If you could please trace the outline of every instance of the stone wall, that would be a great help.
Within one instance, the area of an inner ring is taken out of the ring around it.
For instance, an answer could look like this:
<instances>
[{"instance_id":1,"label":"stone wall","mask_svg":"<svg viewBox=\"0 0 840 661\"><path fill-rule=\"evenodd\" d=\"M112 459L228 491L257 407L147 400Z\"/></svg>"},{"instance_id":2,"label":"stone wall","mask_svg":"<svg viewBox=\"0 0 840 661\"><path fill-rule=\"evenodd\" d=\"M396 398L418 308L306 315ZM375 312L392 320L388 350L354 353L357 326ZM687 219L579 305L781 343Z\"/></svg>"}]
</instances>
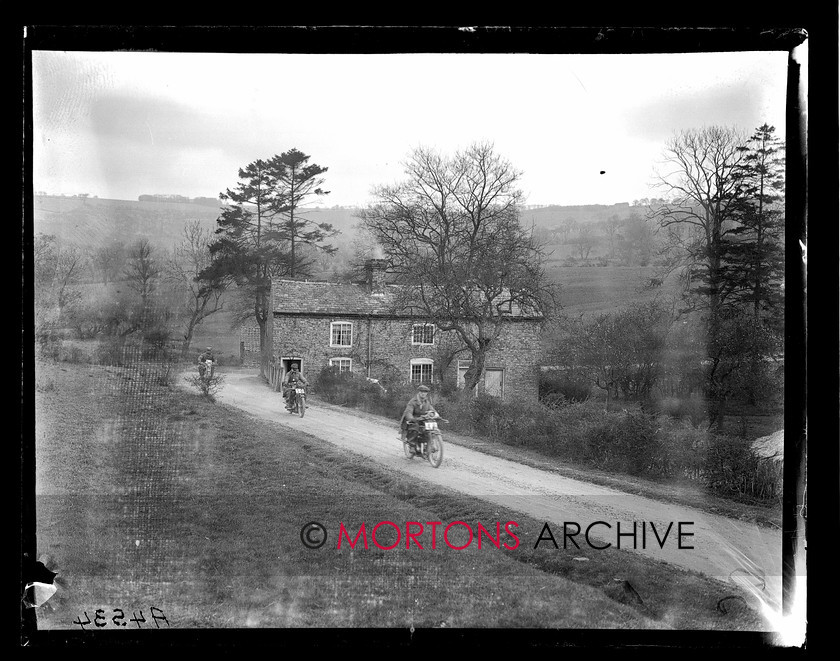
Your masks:
<instances>
[{"instance_id":1,"label":"stone wall","mask_svg":"<svg viewBox=\"0 0 840 661\"><path fill-rule=\"evenodd\" d=\"M539 363L541 352L540 325L535 322L514 322L506 325L501 335L494 343L488 353L485 365L486 368L500 367L504 369L504 400L509 401L515 398L526 401L537 401L539 393Z\"/></svg>"},{"instance_id":2,"label":"stone wall","mask_svg":"<svg viewBox=\"0 0 840 661\"><path fill-rule=\"evenodd\" d=\"M454 337L450 338L444 333L436 333L434 346L412 344L412 320L374 318L370 319L335 316L310 316L276 315L274 320L273 339L273 359L292 358L300 359L305 376L315 378L322 368L330 364L330 359L351 358L353 372L376 379L389 375L408 382L411 374L410 359L429 359L433 361L433 380L436 385L454 388L457 381L459 360L469 360L469 353L453 355ZM511 322L488 351L486 368L503 368L503 395L506 400L514 396L528 400L536 400L538 396L538 362L540 350L539 324L533 322ZM347 322L352 324L352 347L331 347L331 322ZM483 379L479 385L479 392L483 392Z\"/></svg>"}]
</instances>

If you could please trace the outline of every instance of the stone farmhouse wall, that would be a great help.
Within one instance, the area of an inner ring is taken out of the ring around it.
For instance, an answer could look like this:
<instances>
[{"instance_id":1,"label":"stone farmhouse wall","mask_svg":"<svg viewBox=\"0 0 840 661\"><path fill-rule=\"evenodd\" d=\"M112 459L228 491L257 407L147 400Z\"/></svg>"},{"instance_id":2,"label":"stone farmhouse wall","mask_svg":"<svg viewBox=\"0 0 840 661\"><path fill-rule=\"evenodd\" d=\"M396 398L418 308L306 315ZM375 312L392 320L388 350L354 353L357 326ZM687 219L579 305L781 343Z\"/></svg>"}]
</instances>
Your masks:
<instances>
[{"instance_id":1,"label":"stone farmhouse wall","mask_svg":"<svg viewBox=\"0 0 840 661\"><path fill-rule=\"evenodd\" d=\"M470 357L468 353L452 355L454 339L441 332L435 333L433 346L412 344L414 321L409 319L358 316L354 315L281 314L275 313L273 333L273 358L278 362L292 358L300 360L302 369L307 377L313 378L333 360L340 360L356 374L378 379L389 374L405 381L410 381L412 360L432 363L432 382L439 387L457 388L460 361L462 374ZM502 398L536 400L538 396L539 323L532 321L513 321L506 324L501 336L492 344L485 366L502 370ZM351 324L351 346L332 346L331 327L333 323ZM484 392L484 379L479 384L478 393ZM258 359L258 342L255 355Z\"/></svg>"}]
</instances>

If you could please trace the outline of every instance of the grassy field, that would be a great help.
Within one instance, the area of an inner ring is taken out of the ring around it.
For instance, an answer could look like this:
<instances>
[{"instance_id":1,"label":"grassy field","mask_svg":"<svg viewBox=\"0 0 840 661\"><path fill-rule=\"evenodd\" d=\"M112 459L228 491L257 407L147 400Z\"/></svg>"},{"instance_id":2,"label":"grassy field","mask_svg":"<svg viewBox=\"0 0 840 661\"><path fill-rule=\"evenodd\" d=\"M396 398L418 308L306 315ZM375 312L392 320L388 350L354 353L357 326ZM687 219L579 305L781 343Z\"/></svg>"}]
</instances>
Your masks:
<instances>
[{"instance_id":1,"label":"grassy field","mask_svg":"<svg viewBox=\"0 0 840 661\"><path fill-rule=\"evenodd\" d=\"M581 313L599 313L612 312L619 308L650 300L667 292L662 288L651 289L646 286L654 275L655 267L591 266L565 266L556 261L550 263L547 272L548 277L561 286L560 301L563 313L574 316Z\"/></svg>"},{"instance_id":2,"label":"grassy field","mask_svg":"<svg viewBox=\"0 0 840 661\"><path fill-rule=\"evenodd\" d=\"M59 591L39 612L39 629L82 631L103 631L110 635L159 627L174 629L377 627L404 629L477 628L649 631L685 630L754 631L766 627L761 617L734 598L731 586L616 550L567 552L533 547L543 524L482 502L396 476L313 437L290 433L184 390L163 386L153 368L111 368L63 363L40 365L36 377L36 502L39 557L58 574ZM309 521L322 521L333 534L341 521L350 527L379 521L518 522L521 544L513 551L472 545L466 549L336 549L332 541L317 550L301 544L301 528ZM151 607L166 617L152 622ZM143 610L146 623L130 620Z\"/></svg>"}]
</instances>

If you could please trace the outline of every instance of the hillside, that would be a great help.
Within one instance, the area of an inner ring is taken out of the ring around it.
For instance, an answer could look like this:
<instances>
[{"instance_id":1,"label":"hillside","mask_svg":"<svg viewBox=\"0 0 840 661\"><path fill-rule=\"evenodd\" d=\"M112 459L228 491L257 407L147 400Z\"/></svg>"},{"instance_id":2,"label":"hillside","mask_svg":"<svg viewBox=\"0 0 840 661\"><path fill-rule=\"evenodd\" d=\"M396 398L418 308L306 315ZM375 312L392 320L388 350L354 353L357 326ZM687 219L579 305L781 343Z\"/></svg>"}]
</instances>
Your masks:
<instances>
[{"instance_id":1,"label":"hillside","mask_svg":"<svg viewBox=\"0 0 840 661\"><path fill-rule=\"evenodd\" d=\"M615 215L622 220L630 217L634 209L628 202L610 205L589 205L567 206L551 205L543 207L536 207L526 208L522 214L522 220L525 225L530 227L532 224L536 227L552 231L566 222L574 222L587 225L605 221Z\"/></svg>"},{"instance_id":2,"label":"hillside","mask_svg":"<svg viewBox=\"0 0 840 661\"><path fill-rule=\"evenodd\" d=\"M96 245L100 242L117 239L127 243L144 236L161 248L167 248L181 241L184 224L196 219L209 229L215 229L219 207L179 202L141 201L35 195L33 199L33 220L35 233L52 234L62 239L83 245ZM524 224L551 231L556 229L565 222L574 222L587 225L604 221L615 216L624 219L631 216L633 209L628 203L609 205L563 206L555 205L525 209L521 215ZM340 246L348 246L353 239L357 209L342 207L311 208L304 213L316 223L329 223L341 232Z\"/></svg>"},{"instance_id":3,"label":"hillside","mask_svg":"<svg viewBox=\"0 0 840 661\"><path fill-rule=\"evenodd\" d=\"M200 220L201 224L211 230L215 229L220 208L211 206L178 202L137 201L36 195L33 200L33 228L35 234L44 233L83 246L96 246L109 241L119 240L125 243L144 237L161 249L167 249L181 242L184 225L194 220ZM342 232L342 244L353 231L355 209L345 208L310 209L305 214L314 221L320 223L331 223Z\"/></svg>"}]
</instances>

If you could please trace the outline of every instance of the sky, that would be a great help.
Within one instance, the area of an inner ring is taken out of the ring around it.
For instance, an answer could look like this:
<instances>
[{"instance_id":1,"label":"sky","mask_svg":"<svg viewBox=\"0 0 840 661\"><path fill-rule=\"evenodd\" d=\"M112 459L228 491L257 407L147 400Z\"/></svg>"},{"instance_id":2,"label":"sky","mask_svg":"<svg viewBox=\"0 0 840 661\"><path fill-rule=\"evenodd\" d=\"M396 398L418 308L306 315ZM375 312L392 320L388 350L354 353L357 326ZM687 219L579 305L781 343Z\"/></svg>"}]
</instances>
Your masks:
<instances>
[{"instance_id":1,"label":"sky","mask_svg":"<svg viewBox=\"0 0 840 661\"><path fill-rule=\"evenodd\" d=\"M665 144L676 132L712 125L733 126L748 134L766 121L784 138L787 52L632 54L425 53L413 54L306 54L38 51L32 53L33 191L69 195L84 193L102 198L136 200L141 194L171 194L212 198L237 185L239 168L295 148L310 156L310 163L326 167L324 206L364 206L373 201L372 188L405 180L403 164L415 147L431 147L449 156L475 142L488 142L522 174L519 184L529 205L615 204L658 195L651 185L662 164Z\"/></svg>"}]
</instances>

